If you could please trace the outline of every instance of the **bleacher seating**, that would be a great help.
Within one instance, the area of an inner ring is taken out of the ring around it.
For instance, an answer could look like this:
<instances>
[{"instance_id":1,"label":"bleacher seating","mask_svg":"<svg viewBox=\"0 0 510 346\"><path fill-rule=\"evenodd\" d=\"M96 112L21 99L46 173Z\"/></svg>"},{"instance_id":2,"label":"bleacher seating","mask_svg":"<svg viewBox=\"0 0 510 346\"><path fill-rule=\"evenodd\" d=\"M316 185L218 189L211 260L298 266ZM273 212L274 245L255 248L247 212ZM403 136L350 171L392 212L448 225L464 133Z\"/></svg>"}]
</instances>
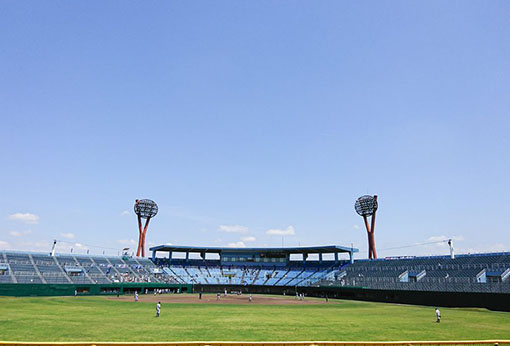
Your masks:
<instances>
[{"instance_id":1,"label":"bleacher seating","mask_svg":"<svg viewBox=\"0 0 510 346\"><path fill-rule=\"evenodd\" d=\"M48 255L43 255L34 254L32 257L35 264L46 282L47 283L70 283L66 276L66 274L57 263L54 258Z\"/></svg>"},{"instance_id":2,"label":"bleacher seating","mask_svg":"<svg viewBox=\"0 0 510 346\"><path fill-rule=\"evenodd\" d=\"M184 283L184 281L180 282L173 276L167 274L149 259L138 259L132 258L61 254L52 256L48 254L21 252L0 251L0 265L10 268L0 275L0 283L18 283L79 284L105 284L115 282L144 282L167 283Z\"/></svg>"},{"instance_id":3,"label":"bleacher seating","mask_svg":"<svg viewBox=\"0 0 510 346\"><path fill-rule=\"evenodd\" d=\"M283 265L259 264L222 266L219 261L173 260L157 258L154 262L150 259L123 257L96 256L65 254L53 256L46 254L2 251L0 255L0 283L101 284L124 282L142 282L217 285L230 285L301 286L314 286L319 285L364 287L378 289L402 289L451 291L510 292L510 253L483 254L477 255L461 255L453 259L446 256L378 259L374 260L358 260L351 264L345 260L337 263L329 262L294 262Z\"/></svg>"},{"instance_id":4,"label":"bleacher seating","mask_svg":"<svg viewBox=\"0 0 510 346\"><path fill-rule=\"evenodd\" d=\"M10 266L7 262L6 258L0 258L0 283L13 283L12 273L11 270Z\"/></svg>"},{"instance_id":5,"label":"bleacher seating","mask_svg":"<svg viewBox=\"0 0 510 346\"><path fill-rule=\"evenodd\" d=\"M6 257L12 271L15 277L17 283L43 283L42 279L37 273L35 267L32 263L29 254L25 253L6 253Z\"/></svg>"},{"instance_id":6,"label":"bleacher seating","mask_svg":"<svg viewBox=\"0 0 510 346\"><path fill-rule=\"evenodd\" d=\"M495 254L458 255L453 259L448 256L440 256L393 259L361 260L336 271L330 279L321 281L320 285L339 286L360 286L377 289L408 289L441 291L510 292L510 280L496 283L481 281L479 277L483 271L498 270L505 270L510 268L510 253L499 253ZM401 282L400 277L406 272L426 272L417 282Z\"/></svg>"},{"instance_id":7,"label":"bleacher seating","mask_svg":"<svg viewBox=\"0 0 510 346\"><path fill-rule=\"evenodd\" d=\"M321 280L323 276L332 271L330 267L303 268L285 267L233 266L235 265L223 266L216 265L210 266L184 266L180 264L169 265L167 262L156 262L161 263L164 270L167 274L175 276L177 282L196 284L229 285L240 285L244 286L249 285L284 286L303 286Z\"/></svg>"}]
</instances>

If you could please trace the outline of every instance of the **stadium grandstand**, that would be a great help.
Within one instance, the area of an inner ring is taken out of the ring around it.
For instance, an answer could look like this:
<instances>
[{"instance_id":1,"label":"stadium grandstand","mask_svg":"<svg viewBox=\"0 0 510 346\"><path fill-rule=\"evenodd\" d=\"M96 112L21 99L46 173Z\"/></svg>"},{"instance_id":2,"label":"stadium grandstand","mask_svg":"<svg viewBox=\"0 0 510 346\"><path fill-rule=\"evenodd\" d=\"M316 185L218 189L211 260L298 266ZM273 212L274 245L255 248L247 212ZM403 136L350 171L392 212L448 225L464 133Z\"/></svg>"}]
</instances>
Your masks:
<instances>
[{"instance_id":1,"label":"stadium grandstand","mask_svg":"<svg viewBox=\"0 0 510 346\"><path fill-rule=\"evenodd\" d=\"M347 263L354 262L353 255L358 249L336 246L268 249L268 248L253 249L181 247L163 245L151 249L153 253L152 259L140 258L126 256L116 257L62 254L55 255L38 253L2 251L0 259L0 283L49 284L105 284L138 283L199 284L293 286L307 285L319 281L332 271L340 268ZM189 259L189 253L203 254L204 258L200 260ZM185 259L171 258L175 252L186 253ZM300 254L303 259L299 261L290 261L291 254ZM218 260L205 259L205 254L219 254ZM338 253L349 253L349 260L339 260ZM317 254L319 259L315 261L307 261L308 254ZM157 251L169 253L164 259L156 257ZM323 260L323 254L334 254L334 260Z\"/></svg>"},{"instance_id":2,"label":"stadium grandstand","mask_svg":"<svg viewBox=\"0 0 510 346\"><path fill-rule=\"evenodd\" d=\"M371 260L355 260L354 255L359 249L333 245L328 246L281 248L228 248L160 245L150 248L152 258L141 258L126 256L108 256L0 251L0 295L57 295L82 294L122 294L135 291L144 292L163 290L174 292L219 292L225 289L255 293L271 293L275 294L305 292L310 295L427 304L442 301L449 306L477 306L508 310L510 306L510 253L495 253L448 256L410 257L393 257Z\"/></svg>"},{"instance_id":3,"label":"stadium grandstand","mask_svg":"<svg viewBox=\"0 0 510 346\"><path fill-rule=\"evenodd\" d=\"M175 246L161 245L150 249L152 253L152 261L162 267L164 271L176 277L184 283L198 284L241 285L286 286L306 286L319 281L332 271L337 270L348 263L354 263L354 253L360 251L357 249L334 245L330 246L283 248L236 248ZM349 260L340 260L339 255L344 253L349 255ZM328 261L323 257L328 253L334 257ZM173 258L176 253L184 254L184 258ZM191 259L190 254L198 254L199 259ZM158 258L157 254L162 252L166 254L164 258ZM309 255L316 255L317 260L309 260ZM299 257L293 260L292 256Z\"/></svg>"},{"instance_id":4,"label":"stadium grandstand","mask_svg":"<svg viewBox=\"0 0 510 346\"><path fill-rule=\"evenodd\" d=\"M125 256L115 257L63 254L52 255L39 253L2 251L0 259L0 283L16 283L65 284L100 284L123 283L178 283L177 279L171 275L166 274L149 259L137 258Z\"/></svg>"},{"instance_id":5,"label":"stadium grandstand","mask_svg":"<svg viewBox=\"0 0 510 346\"><path fill-rule=\"evenodd\" d=\"M510 293L510 253L491 253L487 254L459 255L454 258L445 256L390 258L371 260L359 260L348 266L334 272L321 282L322 285L337 286L361 286L374 289L467 292L489 292Z\"/></svg>"}]
</instances>

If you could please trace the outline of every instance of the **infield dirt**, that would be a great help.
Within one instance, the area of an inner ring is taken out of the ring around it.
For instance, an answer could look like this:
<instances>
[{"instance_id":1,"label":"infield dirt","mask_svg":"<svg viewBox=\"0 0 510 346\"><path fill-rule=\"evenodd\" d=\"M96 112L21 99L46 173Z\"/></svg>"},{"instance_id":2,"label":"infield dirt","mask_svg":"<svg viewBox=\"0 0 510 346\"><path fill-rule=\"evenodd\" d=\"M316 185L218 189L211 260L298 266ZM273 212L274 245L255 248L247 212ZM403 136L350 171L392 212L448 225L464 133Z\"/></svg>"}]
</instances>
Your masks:
<instances>
[{"instance_id":1,"label":"infield dirt","mask_svg":"<svg viewBox=\"0 0 510 346\"><path fill-rule=\"evenodd\" d=\"M149 294L145 295L140 293L139 298L139 302L149 302L154 303L158 302L165 303L180 303L184 304L188 303L199 304L241 304L264 305L305 305L330 304L335 302L331 300L327 303L325 299L315 298L305 298L301 301L294 296L278 296L256 295L252 295L252 302L249 301L249 295L247 294L238 295L234 294L221 295L219 301L216 294L203 294L200 300L198 294ZM107 298L109 299L119 301L134 301L134 296L125 296Z\"/></svg>"}]
</instances>

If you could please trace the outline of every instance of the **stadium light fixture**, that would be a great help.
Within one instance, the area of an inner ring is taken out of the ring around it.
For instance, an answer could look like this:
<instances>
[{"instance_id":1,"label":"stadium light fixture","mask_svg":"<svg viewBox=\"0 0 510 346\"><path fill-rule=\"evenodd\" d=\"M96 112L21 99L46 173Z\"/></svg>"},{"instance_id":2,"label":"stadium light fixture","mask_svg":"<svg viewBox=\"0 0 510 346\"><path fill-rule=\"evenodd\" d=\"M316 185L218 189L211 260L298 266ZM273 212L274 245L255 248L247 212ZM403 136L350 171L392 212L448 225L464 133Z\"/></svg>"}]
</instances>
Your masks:
<instances>
[{"instance_id":1,"label":"stadium light fixture","mask_svg":"<svg viewBox=\"0 0 510 346\"><path fill-rule=\"evenodd\" d=\"M148 228L149 222L151 218L155 217L158 212L158 208L157 204L153 201L148 199L144 199L140 200L136 199L134 207L134 210L138 218L139 235L139 239L136 257L140 257L140 253L145 258L145 239ZM142 219L146 219L145 225L142 230Z\"/></svg>"},{"instance_id":2,"label":"stadium light fixture","mask_svg":"<svg viewBox=\"0 0 510 346\"><path fill-rule=\"evenodd\" d=\"M374 235L375 225L375 220L376 212L378 208L377 195L372 196L368 195L365 195L358 198L355 203L355 209L358 214L363 217L364 223L367 231L368 239L368 251L369 259L376 259L377 255L375 247L375 239ZM368 217L371 217L371 226L369 226Z\"/></svg>"}]
</instances>

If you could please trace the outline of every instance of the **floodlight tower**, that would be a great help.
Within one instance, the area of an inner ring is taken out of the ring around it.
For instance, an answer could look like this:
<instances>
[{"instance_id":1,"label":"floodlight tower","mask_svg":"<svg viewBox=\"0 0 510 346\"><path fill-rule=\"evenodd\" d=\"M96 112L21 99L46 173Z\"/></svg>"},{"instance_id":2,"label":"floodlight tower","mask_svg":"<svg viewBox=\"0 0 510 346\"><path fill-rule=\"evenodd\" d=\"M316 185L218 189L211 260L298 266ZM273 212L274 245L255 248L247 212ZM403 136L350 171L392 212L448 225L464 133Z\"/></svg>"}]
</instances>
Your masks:
<instances>
[{"instance_id":1,"label":"floodlight tower","mask_svg":"<svg viewBox=\"0 0 510 346\"><path fill-rule=\"evenodd\" d=\"M158 213L158 208L157 204L153 201L148 199L144 199L140 200L137 199L135 202L134 209L138 219L139 235L139 239L136 257L140 257L140 252L143 258L145 254L144 247L145 249L145 239L150 219L154 217ZM142 219L146 219L145 225L142 231Z\"/></svg>"},{"instance_id":2,"label":"floodlight tower","mask_svg":"<svg viewBox=\"0 0 510 346\"><path fill-rule=\"evenodd\" d=\"M376 259L377 255L375 247L375 239L374 235L375 225L376 212L378 208L377 195L372 196L368 195L365 195L358 198L355 203L355 209L358 214L363 217L365 226L367 231L368 239L368 249L369 259ZM369 226L368 219L371 215L371 226Z\"/></svg>"}]
</instances>

